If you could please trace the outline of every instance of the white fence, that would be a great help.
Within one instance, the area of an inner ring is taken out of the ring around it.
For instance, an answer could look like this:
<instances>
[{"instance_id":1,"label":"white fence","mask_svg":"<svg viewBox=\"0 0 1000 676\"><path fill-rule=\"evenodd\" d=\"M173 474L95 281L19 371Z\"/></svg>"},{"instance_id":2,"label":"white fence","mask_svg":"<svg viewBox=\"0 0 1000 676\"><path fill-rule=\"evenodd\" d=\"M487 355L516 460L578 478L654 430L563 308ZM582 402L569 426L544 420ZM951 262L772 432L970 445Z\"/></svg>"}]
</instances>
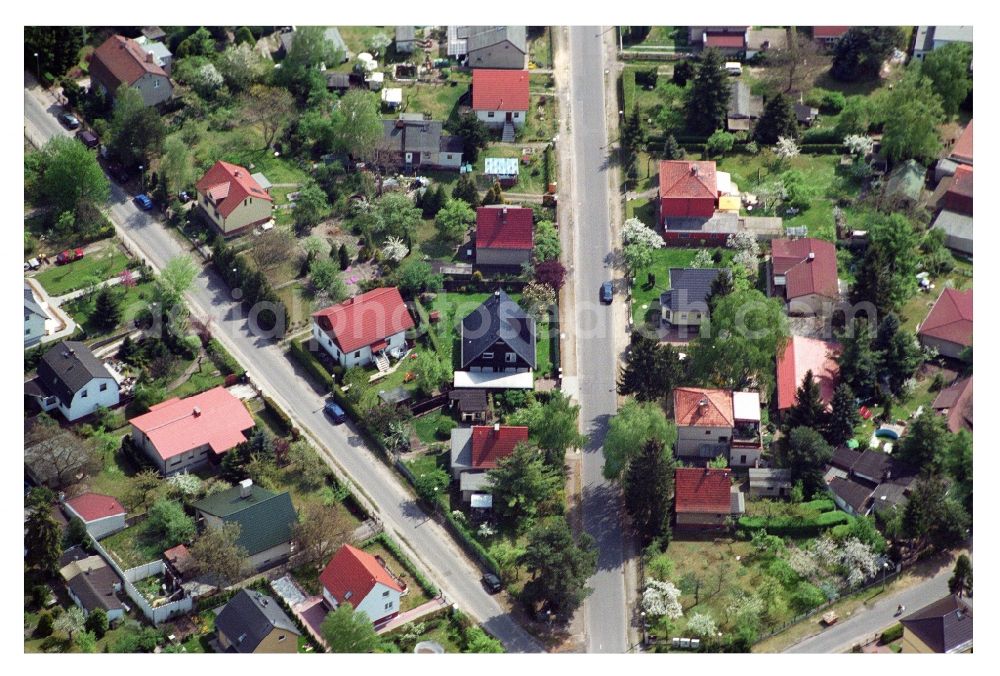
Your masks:
<instances>
[{"instance_id":1,"label":"white fence","mask_svg":"<svg viewBox=\"0 0 1000 676\"><path fill-rule=\"evenodd\" d=\"M182 615L191 611L193 607L193 599L183 592L181 598L154 607L144 595L135 587L133 583L154 575L163 574L166 565L161 561L155 561L124 571L98 541L94 540L93 545L98 552L124 581L124 588L127 595L131 600L155 626L176 616Z\"/></svg>"}]
</instances>

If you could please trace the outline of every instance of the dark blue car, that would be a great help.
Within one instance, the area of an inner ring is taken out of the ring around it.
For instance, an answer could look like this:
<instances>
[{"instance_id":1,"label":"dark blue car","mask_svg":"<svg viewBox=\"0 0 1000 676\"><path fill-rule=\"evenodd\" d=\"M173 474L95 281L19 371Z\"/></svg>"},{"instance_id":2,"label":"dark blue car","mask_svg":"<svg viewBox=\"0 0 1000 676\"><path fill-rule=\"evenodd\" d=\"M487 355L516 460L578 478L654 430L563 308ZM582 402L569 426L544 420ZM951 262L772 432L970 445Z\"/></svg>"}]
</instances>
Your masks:
<instances>
[{"instance_id":1,"label":"dark blue car","mask_svg":"<svg viewBox=\"0 0 1000 676\"><path fill-rule=\"evenodd\" d=\"M612 302L613 296L613 286L611 281L606 281L608 282L603 283L601 288L600 295L600 299L602 303L609 304Z\"/></svg>"},{"instance_id":2,"label":"dark blue car","mask_svg":"<svg viewBox=\"0 0 1000 676\"><path fill-rule=\"evenodd\" d=\"M342 408L334 401L330 401L325 404L324 412L330 417L335 424L339 424L345 422L346 418L346 414Z\"/></svg>"},{"instance_id":3,"label":"dark blue car","mask_svg":"<svg viewBox=\"0 0 1000 676\"><path fill-rule=\"evenodd\" d=\"M140 194L134 197L136 203L142 210L147 211L151 210L153 206L152 200L148 196L144 194Z\"/></svg>"}]
</instances>

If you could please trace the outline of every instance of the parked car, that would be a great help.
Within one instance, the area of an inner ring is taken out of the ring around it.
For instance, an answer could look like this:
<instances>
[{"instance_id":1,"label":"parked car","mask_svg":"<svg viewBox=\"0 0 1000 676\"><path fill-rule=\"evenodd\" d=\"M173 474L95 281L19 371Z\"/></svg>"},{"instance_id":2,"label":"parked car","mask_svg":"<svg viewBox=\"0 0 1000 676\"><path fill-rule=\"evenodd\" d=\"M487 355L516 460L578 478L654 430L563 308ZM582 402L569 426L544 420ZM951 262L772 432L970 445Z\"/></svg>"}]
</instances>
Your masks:
<instances>
[{"instance_id":1,"label":"parked car","mask_svg":"<svg viewBox=\"0 0 1000 676\"><path fill-rule=\"evenodd\" d=\"M81 248L77 248L73 249L68 249L62 252L57 257L55 262L59 265L68 264L84 257L84 250Z\"/></svg>"},{"instance_id":2,"label":"parked car","mask_svg":"<svg viewBox=\"0 0 1000 676\"><path fill-rule=\"evenodd\" d=\"M76 135L79 140L89 149L95 149L99 144L99 139L93 132L85 130L81 130Z\"/></svg>"},{"instance_id":3,"label":"parked car","mask_svg":"<svg viewBox=\"0 0 1000 676\"><path fill-rule=\"evenodd\" d=\"M36 270L41 267L41 263L38 258L32 258L24 263L24 271L32 270Z\"/></svg>"},{"instance_id":4,"label":"parked car","mask_svg":"<svg viewBox=\"0 0 1000 676\"><path fill-rule=\"evenodd\" d=\"M81 125L79 119L74 115L70 113L66 112L60 115L59 118L60 122L69 129L78 129Z\"/></svg>"},{"instance_id":5,"label":"parked car","mask_svg":"<svg viewBox=\"0 0 1000 676\"><path fill-rule=\"evenodd\" d=\"M153 208L153 203L149 196L145 194L140 194L135 196L134 200L141 210L148 211Z\"/></svg>"},{"instance_id":6,"label":"parked car","mask_svg":"<svg viewBox=\"0 0 1000 676\"><path fill-rule=\"evenodd\" d=\"M334 401L328 401L324 407L324 411L332 420L335 424L339 424L345 422L347 418L346 414L342 408Z\"/></svg>"},{"instance_id":7,"label":"parked car","mask_svg":"<svg viewBox=\"0 0 1000 676\"><path fill-rule=\"evenodd\" d=\"M485 589L491 594L499 593L502 589L502 583L499 577L492 573L485 573L482 578L482 582Z\"/></svg>"},{"instance_id":8,"label":"parked car","mask_svg":"<svg viewBox=\"0 0 1000 676\"><path fill-rule=\"evenodd\" d=\"M609 304L613 301L613 285L611 281L607 281L602 284L600 292L600 300L602 303Z\"/></svg>"}]
</instances>

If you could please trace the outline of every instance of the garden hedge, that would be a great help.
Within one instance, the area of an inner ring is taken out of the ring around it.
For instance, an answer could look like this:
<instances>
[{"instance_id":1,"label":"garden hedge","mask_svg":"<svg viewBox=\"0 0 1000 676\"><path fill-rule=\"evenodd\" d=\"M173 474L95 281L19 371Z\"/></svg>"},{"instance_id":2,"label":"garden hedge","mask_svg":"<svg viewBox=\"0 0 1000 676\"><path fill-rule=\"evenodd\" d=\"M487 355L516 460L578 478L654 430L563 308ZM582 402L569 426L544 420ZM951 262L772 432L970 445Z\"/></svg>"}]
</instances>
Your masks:
<instances>
[{"instance_id":1,"label":"garden hedge","mask_svg":"<svg viewBox=\"0 0 1000 676\"><path fill-rule=\"evenodd\" d=\"M408 557L404 554L395 541L390 538L383 532L368 540L366 544L377 542L386 548L402 565L426 594L431 597L438 597L439 591L416 567Z\"/></svg>"},{"instance_id":2,"label":"garden hedge","mask_svg":"<svg viewBox=\"0 0 1000 676\"><path fill-rule=\"evenodd\" d=\"M901 638L903 634L903 624L898 623L882 632L881 641L884 645Z\"/></svg>"},{"instance_id":3,"label":"garden hedge","mask_svg":"<svg viewBox=\"0 0 1000 676\"><path fill-rule=\"evenodd\" d=\"M310 373L312 377L329 390L335 389L335 385L334 378L319 361L303 344L312 338L302 342L292 341L289 344L289 349L292 357Z\"/></svg>"},{"instance_id":4,"label":"garden hedge","mask_svg":"<svg viewBox=\"0 0 1000 676\"><path fill-rule=\"evenodd\" d=\"M775 517L771 518L756 516L743 516L738 521L738 528L746 537L755 530L766 529L768 534L786 537L794 537L799 538L814 537L826 530L842 524L849 523L850 518L848 514L840 511L832 511L823 513L811 519L799 517Z\"/></svg>"},{"instance_id":5,"label":"garden hedge","mask_svg":"<svg viewBox=\"0 0 1000 676\"><path fill-rule=\"evenodd\" d=\"M223 374L224 375L235 375L242 376L246 372L236 359L232 356L218 340L213 338L208 342L208 350L209 356Z\"/></svg>"}]
</instances>

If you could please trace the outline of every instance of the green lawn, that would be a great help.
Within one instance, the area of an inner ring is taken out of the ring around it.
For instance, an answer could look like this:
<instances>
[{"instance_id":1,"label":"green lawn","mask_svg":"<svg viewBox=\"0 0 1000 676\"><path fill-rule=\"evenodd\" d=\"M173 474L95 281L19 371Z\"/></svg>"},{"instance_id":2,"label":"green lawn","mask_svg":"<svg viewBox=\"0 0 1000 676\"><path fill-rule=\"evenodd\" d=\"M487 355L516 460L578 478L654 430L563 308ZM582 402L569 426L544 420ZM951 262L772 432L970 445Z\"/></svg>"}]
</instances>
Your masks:
<instances>
[{"instance_id":1,"label":"green lawn","mask_svg":"<svg viewBox=\"0 0 1000 676\"><path fill-rule=\"evenodd\" d=\"M74 300L64 305L64 309L71 315L76 322L84 328L89 338L96 338L100 336L113 334L116 330L130 323L140 311L147 307L151 298L152 284L144 282L132 287L116 286L115 290L118 294L123 294L121 303L122 311L122 317L117 327L109 331L103 329L97 326L94 320L94 315L97 293L92 293Z\"/></svg>"},{"instance_id":2,"label":"green lawn","mask_svg":"<svg viewBox=\"0 0 1000 676\"><path fill-rule=\"evenodd\" d=\"M527 120L520 133L520 138L526 141L550 141L558 132L559 112L555 96L551 94L539 95L533 93L530 97L530 107L527 113Z\"/></svg>"},{"instance_id":3,"label":"green lawn","mask_svg":"<svg viewBox=\"0 0 1000 676\"><path fill-rule=\"evenodd\" d=\"M688 42L688 31L686 26L652 26L647 34L638 41L634 37L624 36L623 42L626 48L636 46L665 48L670 51L680 46L686 46Z\"/></svg>"},{"instance_id":4,"label":"green lawn","mask_svg":"<svg viewBox=\"0 0 1000 676\"><path fill-rule=\"evenodd\" d=\"M658 222L655 199L638 198L640 199L629 200L626 204L626 218L637 218L647 226L655 228L658 226Z\"/></svg>"},{"instance_id":5,"label":"green lawn","mask_svg":"<svg viewBox=\"0 0 1000 676\"><path fill-rule=\"evenodd\" d=\"M455 260L459 245L453 245L441 239L433 219L425 219L417 226L414 239L415 243L414 251L409 255L427 256L432 259L450 261Z\"/></svg>"},{"instance_id":6,"label":"green lawn","mask_svg":"<svg viewBox=\"0 0 1000 676\"><path fill-rule=\"evenodd\" d=\"M528 47L528 54L529 62L534 64L537 68L551 68L553 63L551 50L550 35L551 28L545 27L540 35L529 40Z\"/></svg>"},{"instance_id":7,"label":"green lawn","mask_svg":"<svg viewBox=\"0 0 1000 676\"><path fill-rule=\"evenodd\" d=\"M388 570L406 583L408 592L401 598L400 611L405 612L421 605L431 599L425 593L398 559L380 542L374 541L365 545L364 550L373 555L380 556L384 561Z\"/></svg>"},{"instance_id":8,"label":"green lawn","mask_svg":"<svg viewBox=\"0 0 1000 676\"><path fill-rule=\"evenodd\" d=\"M413 428L418 438L423 442L427 444L438 442L443 442L449 439L448 431L457 426L456 422L442 410L438 410L418 417L413 420Z\"/></svg>"},{"instance_id":9,"label":"green lawn","mask_svg":"<svg viewBox=\"0 0 1000 676\"><path fill-rule=\"evenodd\" d=\"M149 531L147 521L143 520L137 524L110 536L101 541L102 546L115 558L124 569L132 568L159 559L162 555L163 551L176 543L164 542Z\"/></svg>"},{"instance_id":10,"label":"green lawn","mask_svg":"<svg viewBox=\"0 0 1000 676\"><path fill-rule=\"evenodd\" d=\"M309 325L313 306L313 302L310 294L300 281L280 288L276 292L278 297L285 305L289 312L290 320L290 329L295 329Z\"/></svg>"},{"instance_id":11,"label":"green lawn","mask_svg":"<svg viewBox=\"0 0 1000 676\"><path fill-rule=\"evenodd\" d=\"M168 392L168 396L182 398L194 395L223 384L225 379L212 361L206 357L197 371L192 374L187 381Z\"/></svg>"},{"instance_id":12,"label":"green lawn","mask_svg":"<svg viewBox=\"0 0 1000 676\"><path fill-rule=\"evenodd\" d=\"M517 158L519 162L519 171L517 183L506 191L517 193L544 194L546 190L544 170L544 154L542 149L537 149L533 154L526 156L530 159L527 164L520 161L522 157L522 151L521 147L495 144L481 152L475 167L477 174L482 174L485 169L485 158ZM552 161L554 173L557 161L553 153ZM551 180L557 180L557 176L553 175Z\"/></svg>"},{"instance_id":13,"label":"green lawn","mask_svg":"<svg viewBox=\"0 0 1000 676\"><path fill-rule=\"evenodd\" d=\"M448 80L440 84L420 83L392 83L403 88L404 111L408 113L421 113L425 115L430 115L432 119L445 122L458 114L458 100L468 91L469 77L463 74L453 74ZM386 117L394 118L395 114Z\"/></svg>"},{"instance_id":14,"label":"green lawn","mask_svg":"<svg viewBox=\"0 0 1000 676\"><path fill-rule=\"evenodd\" d=\"M113 241L109 241L107 246L101 250L86 254L84 258L64 265L53 265L34 278L42 284L50 296L59 296L117 276L125 269L128 263L128 257L119 250Z\"/></svg>"}]
</instances>

